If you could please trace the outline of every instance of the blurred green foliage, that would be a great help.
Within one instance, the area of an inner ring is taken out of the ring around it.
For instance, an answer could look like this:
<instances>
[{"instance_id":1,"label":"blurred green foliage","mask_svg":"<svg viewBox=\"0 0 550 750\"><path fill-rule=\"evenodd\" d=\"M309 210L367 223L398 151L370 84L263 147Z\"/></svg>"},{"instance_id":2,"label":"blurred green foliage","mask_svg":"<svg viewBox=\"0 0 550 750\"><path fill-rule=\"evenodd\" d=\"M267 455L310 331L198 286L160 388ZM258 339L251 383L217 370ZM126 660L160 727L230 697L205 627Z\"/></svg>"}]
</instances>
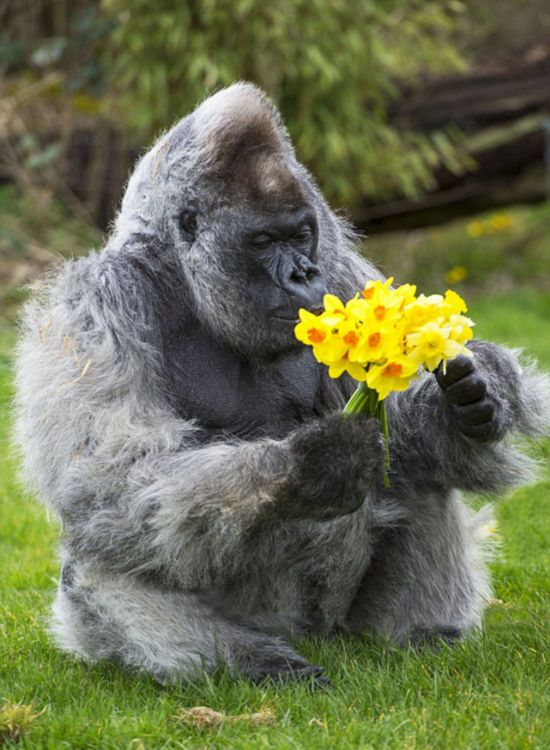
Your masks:
<instances>
[{"instance_id":1,"label":"blurred green foliage","mask_svg":"<svg viewBox=\"0 0 550 750\"><path fill-rule=\"evenodd\" d=\"M466 164L460 153L458 133L440 132L430 136L399 131L388 124L387 111L399 83L416 81L422 74L460 69L465 65L451 38L463 6L458 0L302 0L189 0L177 4L170 0L102 0L103 20L109 30L104 50L112 111L135 127L142 141L183 115L208 94L239 79L251 80L268 92L281 109L301 160L311 169L334 204L354 204L358 196L383 198L398 194L411 197L431 186L434 168L441 163L456 171Z\"/></svg>"}]
</instances>

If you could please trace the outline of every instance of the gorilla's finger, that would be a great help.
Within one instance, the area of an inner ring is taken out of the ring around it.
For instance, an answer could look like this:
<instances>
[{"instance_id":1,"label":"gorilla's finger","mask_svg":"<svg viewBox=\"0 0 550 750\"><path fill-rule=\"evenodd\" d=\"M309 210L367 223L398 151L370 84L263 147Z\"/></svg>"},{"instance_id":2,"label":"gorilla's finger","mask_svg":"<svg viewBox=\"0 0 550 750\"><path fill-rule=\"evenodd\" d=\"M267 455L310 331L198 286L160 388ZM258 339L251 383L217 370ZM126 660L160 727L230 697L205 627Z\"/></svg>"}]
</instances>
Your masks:
<instances>
[{"instance_id":1,"label":"gorilla's finger","mask_svg":"<svg viewBox=\"0 0 550 750\"><path fill-rule=\"evenodd\" d=\"M445 391L446 396L450 402L456 405L464 405L473 403L483 398L486 392L486 385L484 380L479 376L473 373L458 381L454 384L449 386Z\"/></svg>"},{"instance_id":2,"label":"gorilla's finger","mask_svg":"<svg viewBox=\"0 0 550 750\"><path fill-rule=\"evenodd\" d=\"M468 438L473 439L479 442L487 442L494 438L496 430L494 422L490 422L479 425L471 425L461 424L459 428L461 433Z\"/></svg>"},{"instance_id":3,"label":"gorilla's finger","mask_svg":"<svg viewBox=\"0 0 550 750\"><path fill-rule=\"evenodd\" d=\"M471 373L475 368L473 358L465 355L459 355L454 359L446 363L445 372L441 363L435 372L436 379L441 388L445 390L448 387Z\"/></svg>"},{"instance_id":4,"label":"gorilla's finger","mask_svg":"<svg viewBox=\"0 0 550 750\"><path fill-rule=\"evenodd\" d=\"M471 404L460 406L456 406L456 415L459 421L468 425L480 425L491 421L495 415L495 406L494 402L486 398Z\"/></svg>"}]
</instances>

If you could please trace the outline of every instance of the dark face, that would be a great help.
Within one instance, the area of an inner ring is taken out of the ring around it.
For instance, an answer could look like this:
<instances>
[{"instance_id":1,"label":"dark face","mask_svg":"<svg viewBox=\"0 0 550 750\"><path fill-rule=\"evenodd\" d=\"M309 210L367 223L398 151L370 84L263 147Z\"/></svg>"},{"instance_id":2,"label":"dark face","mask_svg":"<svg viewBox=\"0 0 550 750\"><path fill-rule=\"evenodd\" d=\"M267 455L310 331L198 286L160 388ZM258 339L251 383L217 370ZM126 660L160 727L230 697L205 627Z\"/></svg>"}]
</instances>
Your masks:
<instances>
[{"instance_id":1,"label":"dark face","mask_svg":"<svg viewBox=\"0 0 550 750\"><path fill-rule=\"evenodd\" d=\"M243 158L222 176L221 183L225 187L224 198L201 216L199 211L196 228L197 240L193 254L197 258L195 288L204 309L207 298L211 323L239 348L262 353L276 353L298 345L293 334L300 307L313 311L321 309L326 285L317 263L319 231L314 201L309 198L306 185L295 175L292 166L278 155L264 155L252 152L248 159ZM210 282L207 287L203 273L208 270Z\"/></svg>"},{"instance_id":2,"label":"dark face","mask_svg":"<svg viewBox=\"0 0 550 750\"><path fill-rule=\"evenodd\" d=\"M298 311L302 307L312 311L321 307L324 294L326 290L324 280L317 265L318 230L315 213L309 206L296 210L265 213L242 211L231 249L239 259L240 271L246 280L250 295L257 301L259 314L264 318L267 324L296 324Z\"/></svg>"}]
</instances>

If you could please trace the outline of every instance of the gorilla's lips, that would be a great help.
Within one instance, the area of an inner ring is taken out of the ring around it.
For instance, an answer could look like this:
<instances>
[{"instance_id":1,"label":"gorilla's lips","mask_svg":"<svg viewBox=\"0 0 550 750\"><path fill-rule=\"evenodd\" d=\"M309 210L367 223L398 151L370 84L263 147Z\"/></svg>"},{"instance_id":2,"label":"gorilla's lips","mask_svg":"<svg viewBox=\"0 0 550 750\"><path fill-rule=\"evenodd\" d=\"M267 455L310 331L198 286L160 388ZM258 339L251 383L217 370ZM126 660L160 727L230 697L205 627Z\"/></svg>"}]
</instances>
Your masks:
<instances>
[{"instance_id":1,"label":"gorilla's lips","mask_svg":"<svg viewBox=\"0 0 550 750\"><path fill-rule=\"evenodd\" d=\"M295 314L289 315L272 315L271 317L276 320L297 325L300 321L298 310ZM314 315L320 315L323 311L324 307L315 305L311 307L306 308L308 312Z\"/></svg>"},{"instance_id":2,"label":"gorilla's lips","mask_svg":"<svg viewBox=\"0 0 550 750\"><path fill-rule=\"evenodd\" d=\"M288 323L296 324L299 322L299 318L297 316L291 317L275 316L275 314L272 318L272 319L283 322Z\"/></svg>"}]
</instances>

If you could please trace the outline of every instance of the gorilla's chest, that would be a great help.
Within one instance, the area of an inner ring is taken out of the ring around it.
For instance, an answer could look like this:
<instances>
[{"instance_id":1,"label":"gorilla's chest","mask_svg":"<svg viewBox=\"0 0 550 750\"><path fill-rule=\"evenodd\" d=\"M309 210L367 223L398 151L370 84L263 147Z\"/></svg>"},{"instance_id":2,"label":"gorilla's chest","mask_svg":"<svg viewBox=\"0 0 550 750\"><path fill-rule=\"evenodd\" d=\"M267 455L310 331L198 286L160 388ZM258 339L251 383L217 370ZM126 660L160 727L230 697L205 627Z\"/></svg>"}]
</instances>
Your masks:
<instances>
[{"instance_id":1,"label":"gorilla's chest","mask_svg":"<svg viewBox=\"0 0 550 750\"><path fill-rule=\"evenodd\" d=\"M180 415L185 418L194 418L207 432L220 433L247 438L265 436L276 438L283 437L297 425L318 414L322 372L308 350L297 349L260 366L253 366L205 335L191 334L184 335L174 337L165 351L165 368L169 377L170 397Z\"/></svg>"}]
</instances>

